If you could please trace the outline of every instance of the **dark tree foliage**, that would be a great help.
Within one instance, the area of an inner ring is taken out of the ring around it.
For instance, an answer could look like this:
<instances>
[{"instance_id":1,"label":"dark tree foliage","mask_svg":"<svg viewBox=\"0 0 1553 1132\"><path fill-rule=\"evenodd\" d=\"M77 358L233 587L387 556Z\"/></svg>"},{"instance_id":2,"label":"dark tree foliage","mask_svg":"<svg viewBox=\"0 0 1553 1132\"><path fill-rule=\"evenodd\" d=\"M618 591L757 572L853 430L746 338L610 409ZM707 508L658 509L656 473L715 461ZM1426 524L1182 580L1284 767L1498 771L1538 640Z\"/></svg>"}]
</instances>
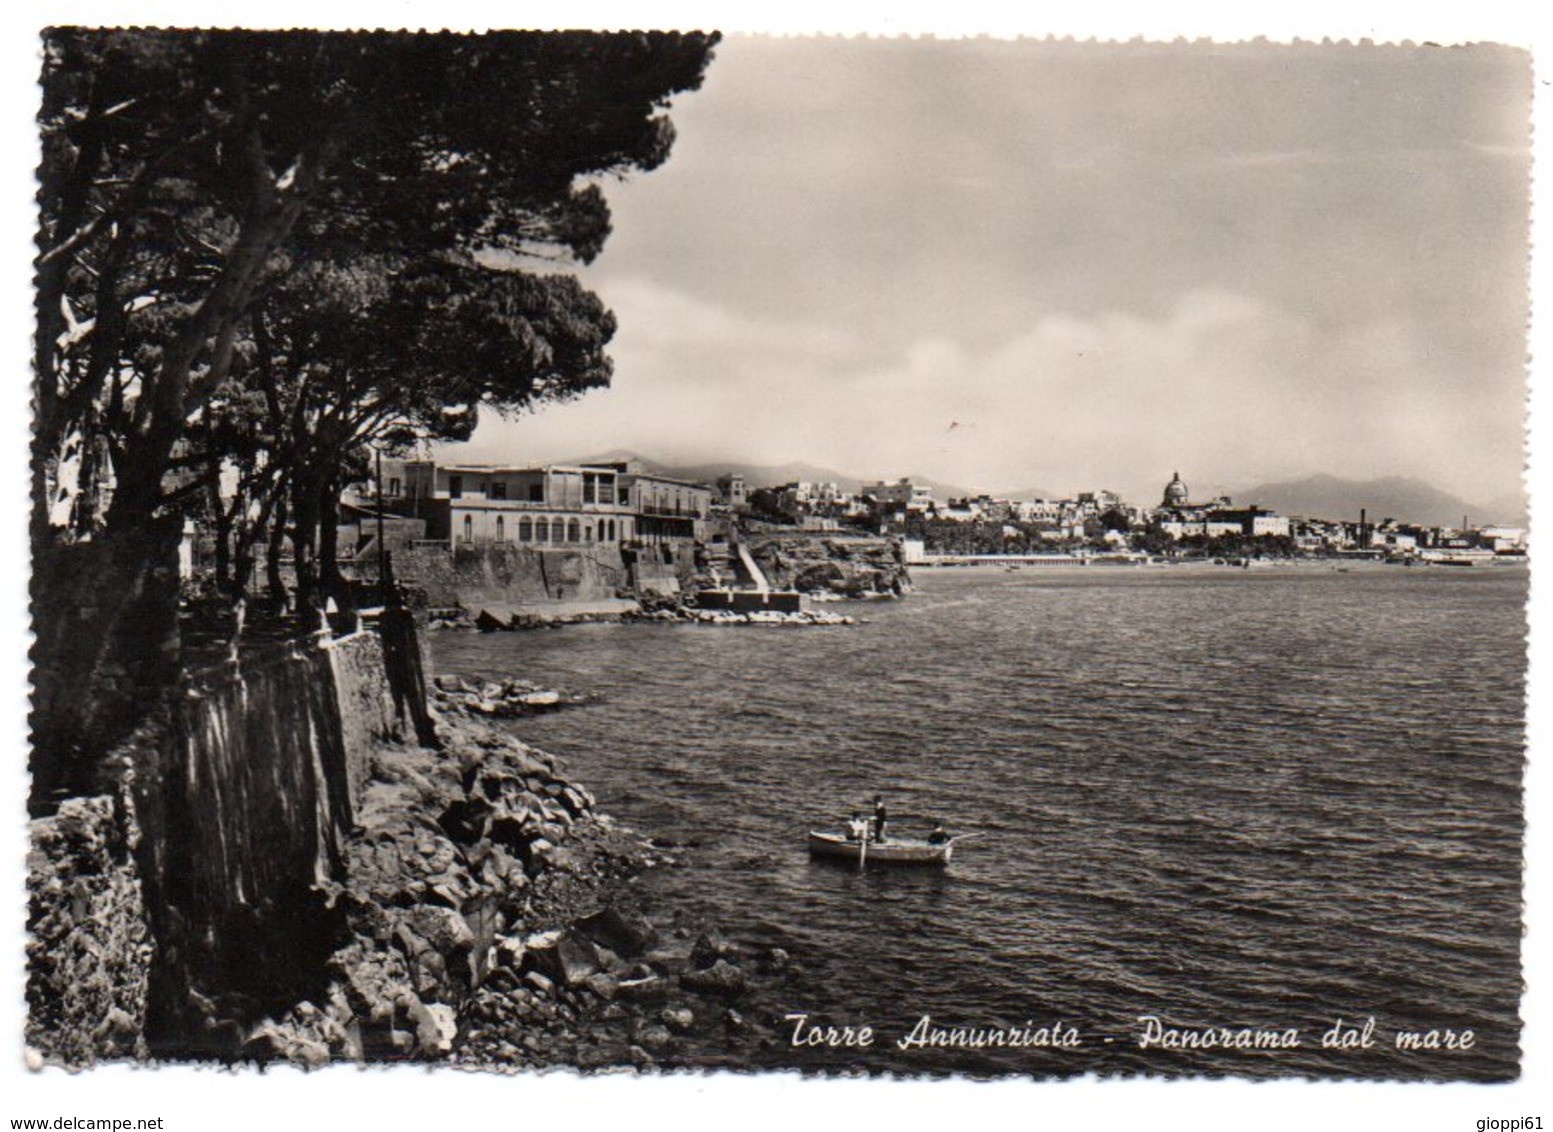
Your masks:
<instances>
[{"instance_id":1,"label":"dark tree foliage","mask_svg":"<svg viewBox=\"0 0 1553 1132\"><path fill-rule=\"evenodd\" d=\"M251 361L237 390L249 392L239 404L264 460L251 468L246 494L271 512L284 492L303 597L310 597L321 568L326 585L341 597L342 581L334 572L334 519L341 487L358 476L361 445L402 446L422 439L467 440L483 404L503 412L564 399L608 384L612 366L604 350L615 329L614 317L571 276L493 270L444 258L397 264L372 255L346 264L317 262L296 270L266 298L255 314ZM245 567L234 577L239 589L248 581Z\"/></svg>"},{"instance_id":2,"label":"dark tree foliage","mask_svg":"<svg viewBox=\"0 0 1553 1132\"><path fill-rule=\"evenodd\" d=\"M313 592L339 489L369 442L468 435L480 405L510 412L607 384L613 317L571 277L527 275L516 268L591 261L608 238L611 217L598 181L661 165L673 142L669 100L699 86L717 36L697 33L502 33L474 36L371 33L52 29L44 32L36 273L35 408L32 453L35 642L34 800L91 787L94 763L175 680L178 659L177 544L184 514L202 514L216 537L219 568L239 598L262 542L272 589L279 589L282 539L295 543L299 589ZM239 472L235 498L222 490L223 467Z\"/></svg>"},{"instance_id":3,"label":"dark tree foliage","mask_svg":"<svg viewBox=\"0 0 1553 1132\"><path fill-rule=\"evenodd\" d=\"M284 276L311 262L380 255L404 262L496 250L520 257L592 259L609 233L609 211L591 176L654 168L666 158L674 135L663 109L674 94L698 87L716 35L664 33L502 33L474 36L373 33L108 31L63 28L44 34L36 357L35 534L46 535L52 469L63 454L105 448L114 464L117 488L105 522L109 529L146 522L164 502L165 479L193 420L231 376L256 308Z\"/></svg>"}]
</instances>

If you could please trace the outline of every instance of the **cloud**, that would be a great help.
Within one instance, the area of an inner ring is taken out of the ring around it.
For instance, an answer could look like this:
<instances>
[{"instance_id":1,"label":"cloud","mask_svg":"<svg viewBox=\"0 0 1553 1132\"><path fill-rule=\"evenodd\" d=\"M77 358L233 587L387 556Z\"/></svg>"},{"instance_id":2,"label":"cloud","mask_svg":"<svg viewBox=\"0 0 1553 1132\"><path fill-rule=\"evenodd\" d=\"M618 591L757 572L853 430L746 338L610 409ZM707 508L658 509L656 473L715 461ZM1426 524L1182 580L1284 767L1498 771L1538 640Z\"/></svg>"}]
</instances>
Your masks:
<instances>
[{"instance_id":1,"label":"cloud","mask_svg":"<svg viewBox=\"0 0 1553 1132\"><path fill-rule=\"evenodd\" d=\"M1252 296L1210 289L1189 290L1156 318L1122 311L1046 317L1000 341L973 345L933 334L906 342L892 355L869 354L836 330L757 318L641 280L626 280L607 293L622 318L615 387L513 424L481 428L479 451L504 459L559 459L622 446L664 459L809 460L868 478L923 474L990 490L1043 486L1060 493L1108 486L1144 500L1177 468L1203 490L1229 490L1251 481L1333 469L1348 475L1410 474L1436 479L1445 456L1484 449L1519 410L1512 398L1484 404L1464 422L1451 384L1433 372L1424 332L1404 319L1367 323L1333 336L1309 317ZM1458 464L1462 478L1441 485L1485 496L1520 464L1518 451L1497 461Z\"/></svg>"},{"instance_id":2,"label":"cloud","mask_svg":"<svg viewBox=\"0 0 1553 1132\"><path fill-rule=\"evenodd\" d=\"M630 276L617 280L588 281L614 310L627 312L616 340L616 351L628 355L680 351L690 358L700 354L721 359L728 355L747 357L775 354L814 358L843 355L856 348L856 342L843 330L832 325L756 318L729 306L719 304L640 276ZM684 376L693 379L698 375L693 371Z\"/></svg>"},{"instance_id":3,"label":"cloud","mask_svg":"<svg viewBox=\"0 0 1553 1132\"><path fill-rule=\"evenodd\" d=\"M1529 62L1518 51L1256 46L1234 47L728 39L699 92L675 103L676 152L662 169L609 186L615 229L604 255L581 275L620 315L615 388L480 435L484 449L545 459L628 446L669 458L803 459L868 476L920 472L980 487L1114 488L1150 497L1173 469L1204 489L1324 471L1351 477L1405 473L1484 499L1518 487L1525 352Z\"/></svg>"}]
</instances>

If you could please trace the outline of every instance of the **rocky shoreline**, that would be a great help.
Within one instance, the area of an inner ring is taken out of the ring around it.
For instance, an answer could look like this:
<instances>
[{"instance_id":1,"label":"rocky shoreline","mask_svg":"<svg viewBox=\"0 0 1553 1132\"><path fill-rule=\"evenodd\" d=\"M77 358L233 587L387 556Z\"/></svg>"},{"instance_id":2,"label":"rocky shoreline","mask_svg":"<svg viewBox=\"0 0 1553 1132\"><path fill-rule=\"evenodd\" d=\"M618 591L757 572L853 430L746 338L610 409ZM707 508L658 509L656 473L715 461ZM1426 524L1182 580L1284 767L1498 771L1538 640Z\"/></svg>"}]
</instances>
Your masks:
<instances>
[{"instance_id":1,"label":"rocky shoreline","mask_svg":"<svg viewBox=\"0 0 1553 1132\"><path fill-rule=\"evenodd\" d=\"M717 609L700 609L681 605L625 615L621 620L633 622L688 623L703 625L762 625L792 627L819 626L840 626L857 624L857 619L847 615L815 610L804 610L785 612L768 610L745 612Z\"/></svg>"},{"instance_id":2,"label":"rocky shoreline","mask_svg":"<svg viewBox=\"0 0 1553 1132\"><path fill-rule=\"evenodd\" d=\"M558 628L565 625L604 623L681 623L718 626L755 625L795 627L852 625L859 622L856 617L824 610L806 609L788 612L769 610L742 612L720 609L703 609L687 602L682 596L660 597L650 595L609 610L588 609L576 610L559 603L554 609L496 613L484 608L477 611L440 609L426 619L426 627L433 630L499 632ZM845 601L846 597L824 593L810 600ZM869 594L865 597L888 598L893 594Z\"/></svg>"},{"instance_id":3,"label":"rocky shoreline","mask_svg":"<svg viewBox=\"0 0 1553 1132\"><path fill-rule=\"evenodd\" d=\"M712 1035L745 1049L773 1041L771 1022L741 1008L753 990L779 982L791 966L782 949L745 950L708 925L654 924L634 902L626 882L648 867L673 867L678 851L643 840L598 812L592 794L569 778L555 758L486 725L479 717L562 706L569 698L514 681L469 689L471 682L441 676L436 683L442 750L388 745L379 750L349 852L347 880L332 897L344 911L345 937L330 959L324 989L279 1017L262 1019L244 1035L234 1059L318 1066L336 1061L446 1061L471 1067L513 1070L561 1066L587 1070L681 1064L681 1045L693 1039L702 1050Z\"/></svg>"}]
</instances>

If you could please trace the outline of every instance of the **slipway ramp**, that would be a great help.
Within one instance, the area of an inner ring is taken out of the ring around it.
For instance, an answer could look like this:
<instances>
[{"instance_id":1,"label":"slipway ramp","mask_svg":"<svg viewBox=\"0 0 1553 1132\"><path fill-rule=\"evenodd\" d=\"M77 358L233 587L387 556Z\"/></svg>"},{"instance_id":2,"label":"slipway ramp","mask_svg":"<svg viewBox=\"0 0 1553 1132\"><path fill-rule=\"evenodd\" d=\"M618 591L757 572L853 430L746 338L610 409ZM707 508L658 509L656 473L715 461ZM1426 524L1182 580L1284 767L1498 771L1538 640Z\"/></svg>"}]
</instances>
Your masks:
<instances>
[{"instance_id":1,"label":"slipway ramp","mask_svg":"<svg viewBox=\"0 0 1553 1132\"><path fill-rule=\"evenodd\" d=\"M753 558L744 542L740 540L733 544L740 563L754 585L757 592L766 593L770 591L769 583L763 572Z\"/></svg>"}]
</instances>

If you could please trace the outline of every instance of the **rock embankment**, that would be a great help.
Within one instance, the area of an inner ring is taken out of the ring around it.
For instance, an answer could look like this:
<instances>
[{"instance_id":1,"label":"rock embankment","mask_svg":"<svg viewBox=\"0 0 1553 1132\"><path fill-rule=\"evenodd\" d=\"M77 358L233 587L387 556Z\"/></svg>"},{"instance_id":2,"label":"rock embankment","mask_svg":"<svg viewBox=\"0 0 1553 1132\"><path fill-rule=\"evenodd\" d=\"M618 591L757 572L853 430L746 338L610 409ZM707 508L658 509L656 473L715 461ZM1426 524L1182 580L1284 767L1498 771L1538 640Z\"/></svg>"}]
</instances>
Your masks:
<instances>
[{"instance_id":1,"label":"rock embankment","mask_svg":"<svg viewBox=\"0 0 1553 1132\"><path fill-rule=\"evenodd\" d=\"M753 535L748 540L749 551L773 588L816 594L832 594L849 598L902 595L910 590L910 578L899 541L888 538L844 537L784 532Z\"/></svg>"},{"instance_id":2,"label":"rock embankment","mask_svg":"<svg viewBox=\"0 0 1553 1132\"><path fill-rule=\"evenodd\" d=\"M88 1065L99 1058L144 1057L146 1050L143 1038L152 947L147 914L130 846L125 843L112 796L66 799L54 815L31 822L31 850L28 855L27 1046L40 1057L73 1066Z\"/></svg>"},{"instance_id":3,"label":"rock embankment","mask_svg":"<svg viewBox=\"0 0 1553 1132\"><path fill-rule=\"evenodd\" d=\"M476 716L503 718L522 717L595 702L592 697L567 693L516 678L504 678L500 680L479 680L445 673L434 678L431 693L434 705L442 711L460 710Z\"/></svg>"},{"instance_id":4,"label":"rock embankment","mask_svg":"<svg viewBox=\"0 0 1553 1132\"><path fill-rule=\"evenodd\" d=\"M856 624L856 618L826 611L804 610L791 612L767 611L740 612L718 609L701 609L681 604L676 604L642 611L625 619L640 622L685 622L706 625L765 625L794 627L809 626L838 626Z\"/></svg>"},{"instance_id":5,"label":"rock embankment","mask_svg":"<svg viewBox=\"0 0 1553 1132\"><path fill-rule=\"evenodd\" d=\"M707 1047L733 1048L772 1041L765 1023L739 1009L760 985L780 981L790 963L779 947L752 954L710 930L691 937L683 926L666 933L641 914L606 905L564 927L498 941L496 966L465 1009L469 1025L453 1058L463 1064L515 1068L563 1065L584 1069L690 1063L692 1047L703 1064Z\"/></svg>"},{"instance_id":6,"label":"rock embankment","mask_svg":"<svg viewBox=\"0 0 1553 1132\"><path fill-rule=\"evenodd\" d=\"M663 860L662 853L597 813L592 795L566 775L556 759L470 717L506 701L482 686L474 707L461 690L442 693L441 751L407 746L380 749L349 849L347 880L332 896L344 909L348 934L331 958L321 990L280 1017L265 1019L248 1033L239 1057L319 1065L336 1060L441 1060L499 1068L563 1065L585 1068L672 1063L677 1046L711 1028L755 1042L767 1032L740 1014L736 1004L759 983L779 979L788 962L780 950L748 954L711 931L661 930L631 905L624 880Z\"/></svg>"}]
</instances>

